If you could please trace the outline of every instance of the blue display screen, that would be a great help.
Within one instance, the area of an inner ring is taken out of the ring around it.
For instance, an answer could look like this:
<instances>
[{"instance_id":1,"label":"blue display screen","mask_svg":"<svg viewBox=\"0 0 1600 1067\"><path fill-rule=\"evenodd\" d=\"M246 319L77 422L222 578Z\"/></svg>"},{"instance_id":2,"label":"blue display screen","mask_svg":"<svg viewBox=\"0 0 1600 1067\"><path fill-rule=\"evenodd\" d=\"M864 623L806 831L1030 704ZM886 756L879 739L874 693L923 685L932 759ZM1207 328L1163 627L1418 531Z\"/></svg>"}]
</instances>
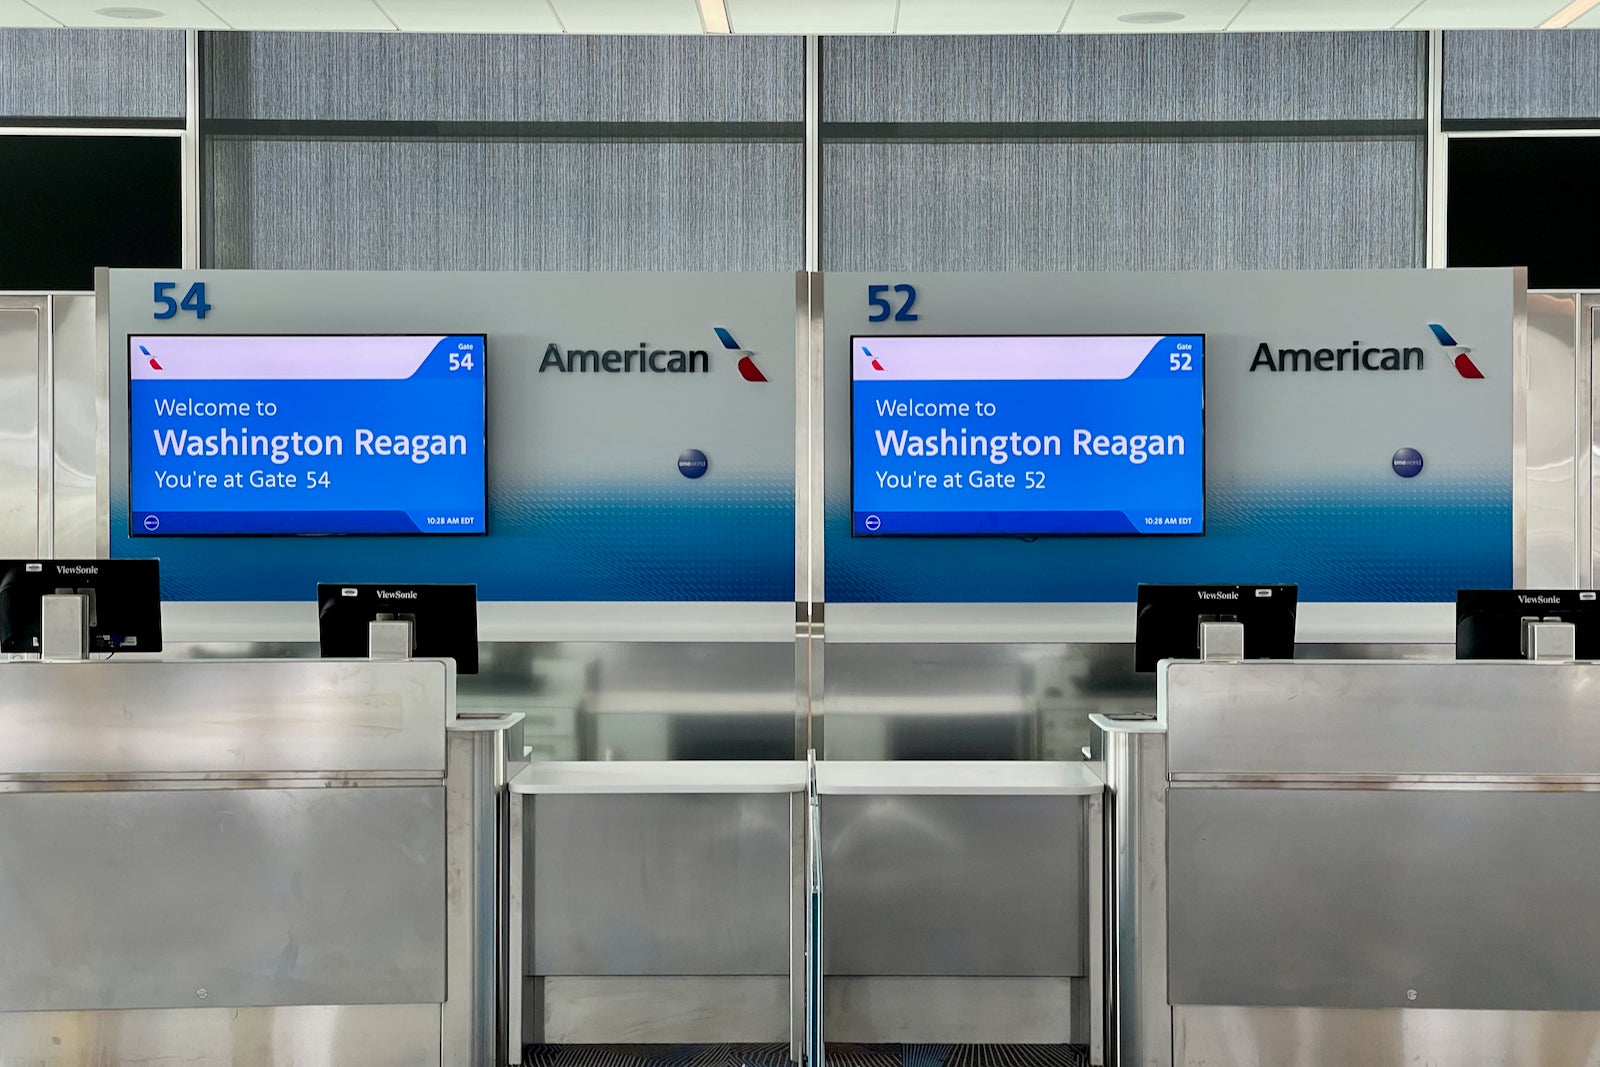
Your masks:
<instances>
[{"instance_id":1,"label":"blue display screen","mask_svg":"<svg viewBox=\"0 0 1600 1067\"><path fill-rule=\"evenodd\" d=\"M486 530L484 335L330 336L166 336L129 337L130 535L481 534Z\"/></svg>"},{"instance_id":2,"label":"blue display screen","mask_svg":"<svg viewBox=\"0 0 1600 1067\"><path fill-rule=\"evenodd\" d=\"M884 336L852 338L852 533L861 536L928 535L1191 535L1204 533L1204 338L1200 335L1141 336Z\"/></svg>"}]
</instances>

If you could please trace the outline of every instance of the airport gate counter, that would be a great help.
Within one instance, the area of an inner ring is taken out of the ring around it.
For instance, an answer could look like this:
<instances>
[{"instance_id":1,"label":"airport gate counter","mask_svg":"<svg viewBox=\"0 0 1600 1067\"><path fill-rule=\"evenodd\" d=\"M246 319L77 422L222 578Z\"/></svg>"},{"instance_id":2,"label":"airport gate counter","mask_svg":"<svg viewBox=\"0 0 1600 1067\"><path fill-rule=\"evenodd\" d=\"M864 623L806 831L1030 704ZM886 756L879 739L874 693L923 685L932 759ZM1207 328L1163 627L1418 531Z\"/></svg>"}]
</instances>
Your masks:
<instances>
[{"instance_id":1,"label":"airport gate counter","mask_svg":"<svg viewBox=\"0 0 1600 1067\"><path fill-rule=\"evenodd\" d=\"M1600 818L1600 730L1589 726L1596 672L1588 570L1537 552L1588 514L1575 455L1535 454L1528 420L1580 419L1580 375L1528 372L1525 278L1515 269L1091 273L116 271L98 275L105 424L60 426L94 461L92 559L39 560L38 623L15 627L18 583L0 585L0 654L46 661L0 664L0 932L17 961L0 979L0 1066L109 1067L188 1052L246 1067L453 1065L902 1067L925 1053L940 1067L1253 1067L1345 1063L1387 1067L1600 1067L1600 930L1587 828ZM147 572L134 598L94 588L91 567ZM208 312L164 317L151 292L195 293ZM157 602L166 646L118 613ZM1450 660L1450 600L1459 594L1459 662ZM1564 471L1573 498L1559 515L1550 481Z\"/></svg>"},{"instance_id":2,"label":"airport gate counter","mask_svg":"<svg viewBox=\"0 0 1600 1067\"><path fill-rule=\"evenodd\" d=\"M1107 772L1114 945L1108 964L1115 1062L1150 1067L1170 1065L1320 1063L1590 1063L1600 1019L1600 924L1595 917L1598 864L1588 842L1600 817L1600 720L1593 714L1600 664L1572 661L1574 647L1593 648L1594 593L1532 591L1491 594L1503 604L1499 619L1472 618L1485 594L1462 593L1461 653L1504 657L1453 662L1273 661L1163 662L1154 720L1096 719L1091 754ZM1520 648L1540 655L1542 660L1514 661Z\"/></svg>"},{"instance_id":3,"label":"airport gate counter","mask_svg":"<svg viewBox=\"0 0 1600 1067\"><path fill-rule=\"evenodd\" d=\"M142 559L17 562L0 577L0 616L10 652L35 647L42 660L0 666L0 853L8 857L0 883L0 918L8 961L0 981L0 1061L126 1063L177 1057L266 1062L276 1055L323 1057L381 1065L489 1063L496 1053L499 809L516 715L481 717L457 714L455 659L413 658L410 622L375 623L372 659L163 660L156 566ZM89 654L109 652L129 658L90 662Z\"/></svg>"}]
</instances>

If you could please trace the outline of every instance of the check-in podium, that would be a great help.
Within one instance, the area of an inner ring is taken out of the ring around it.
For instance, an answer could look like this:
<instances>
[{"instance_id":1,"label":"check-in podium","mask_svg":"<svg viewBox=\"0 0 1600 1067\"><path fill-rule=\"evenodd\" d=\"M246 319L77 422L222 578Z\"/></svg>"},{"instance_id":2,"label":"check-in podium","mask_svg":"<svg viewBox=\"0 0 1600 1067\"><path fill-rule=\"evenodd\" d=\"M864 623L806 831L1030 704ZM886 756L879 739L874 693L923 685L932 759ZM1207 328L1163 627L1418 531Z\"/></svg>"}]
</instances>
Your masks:
<instances>
[{"instance_id":1,"label":"check-in podium","mask_svg":"<svg viewBox=\"0 0 1600 1067\"><path fill-rule=\"evenodd\" d=\"M449 661L163 661L14 663L0 666L0 906L0 1062L59 1067L168 1063L286 1067L291 1064L480 1065L494 1059L498 777L504 783L504 731L515 717L467 721L455 715L455 668Z\"/></svg>"},{"instance_id":2,"label":"check-in podium","mask_svg":"<svg viewBox=\"0 0 1600 1067\"><path fill-rule=\"evenodd\" d=\"M797 761L723 761L531 763L510 781L510 848L507 1047L513 1064L521 1064L524 1047L551 1045L728 1044L781 1046L797 1061L806 1035L805 954L805 764Z\"/></svg>"},{"instance_id":3,"label":"check-in podium","mask_svg":"<svg viewBox=\"0 0 1600 1067\"><path fill-rule=\"evenodd\" d=\"M828 1042L851 1044L1083 1045L1094 1064L1101 1063L1103 919L1102 780L1086 763L989 761L824 761L817 764L823 925L821 1036Z\"/></svg>"},{"instance_id":4,"label":"check-in podium","mask_svg":"<svg viewBox=\"0 0 1600 1067\"><path fill-rule=\"evenodd\" d=\"M1600 663L1286 661L1162 664L1155 722L1096 719L1093 751L1107 773L1114 941L1110 971L1115 1062L1136 1067L1320 1064L1540 1067L1600 1063L1600 854L1594 847L1600 812Z\"/></svg>"}]
</instances>

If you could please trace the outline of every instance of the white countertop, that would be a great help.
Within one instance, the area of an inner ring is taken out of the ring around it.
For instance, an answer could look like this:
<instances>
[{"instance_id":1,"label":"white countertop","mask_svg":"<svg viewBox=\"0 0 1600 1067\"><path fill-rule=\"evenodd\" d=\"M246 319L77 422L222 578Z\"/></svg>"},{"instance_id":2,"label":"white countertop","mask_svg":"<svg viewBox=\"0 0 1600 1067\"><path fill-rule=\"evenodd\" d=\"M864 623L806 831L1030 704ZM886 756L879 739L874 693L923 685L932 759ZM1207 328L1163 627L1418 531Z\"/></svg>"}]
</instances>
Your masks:
<instances>
[{"instance_id":1,"label":"white countertop","mask_svg":"<svg viewBox=\"0 0 1600 1067\"><path fill-rule=\"evenodd\" d=\"M821 761L817 766L819 794L929 795L1084 795L1101 793L1104 784L1090 763L1063 761Z\"/></svg>"},{"instance_id":2,"label":"white countertop","mask_svg":"<svg viewBox=\"0 0 1600 1067\"><path fill-rule=\"evenodd\" d=\"M516 794L658 794L802 792L806 787L806 764L801 761L761 760L708 760L704 761L569 761L532 763L513 778L509 788Z\"/></svg>"},{"instance_id":3,"label":"white countertop","mask_svg":"<svg viewBox=\"0 0 1600 1067\"><path fill-rule=\"evenodd\" d=\"M1166 721L1158 716L1144 718L1107 716L1098 713L1089 715L1089 720L1092 725L1108 731L1119 731L1131 733L1165 733L1167 728Z\"/></svg>"}]
</instances>

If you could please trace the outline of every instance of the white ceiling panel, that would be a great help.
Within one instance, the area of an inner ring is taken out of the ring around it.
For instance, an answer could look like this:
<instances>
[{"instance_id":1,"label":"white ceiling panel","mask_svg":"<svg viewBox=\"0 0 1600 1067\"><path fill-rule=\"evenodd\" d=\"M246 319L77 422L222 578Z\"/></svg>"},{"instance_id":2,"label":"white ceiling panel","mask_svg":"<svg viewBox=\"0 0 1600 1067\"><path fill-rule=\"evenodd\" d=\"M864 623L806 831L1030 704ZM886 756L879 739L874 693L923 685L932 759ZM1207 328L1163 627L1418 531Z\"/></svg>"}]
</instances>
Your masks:
<instances>
[{"instance_id":1,"label":"white ceiling panel","mask_svg":"<svg viewBox=\"0 0 1600 1067\"><path fill-rule=\"evenodd\" d=\"M579 34L583 33L698 34L703 32L696 0L550 0L566 32Z\"/></svg>"},{"instance_id":2,"label":"white ceiling panel","mask_svg":"<svg viewBox=\"0 0 1600 1067\"><path fill-rule=\"evenodd\" d=\"M21 0L0 0L0 26L35 28L60 27L61 23Z\"/></svg>"},{"instance_id":3,"label":"white ceiling panel","mask_svg":"<svg viewBox=\"0 0 1600 1067\"><path fill-rule=\"evenodd\" d=\"M65 25L75 27L165 28L228 29L227 25L197 0L34 0L34 6ZM125 8L147 9L161 12L160 17L129 19L99 15L96 9Z\"/></svg>"},{"instance_id":4,"label":"white ceiling panel","mask_svg":"<svg viewBox=\"0 0 1600 1067\"><path fill-rule=\"evenodd\" d=\"M1063 29L1070 33L1094 33L1215 32L1225 30L1244 5L1245 0L1075 0L1068 14ZM1150 13L1170 13L1184 15L1181 20L1158 22L1138 21L1132 22L1120 21L1119 16L1132 15L1137 16Z\"/></svg>"},{"instance_id":5,"label":"white ceiling panel","mask_svg":"<svg viewBox=\"0 0 1600 1067\"><path fill-rule=\"evenodd\" d=\"M562 32L562 26L546 0L454 0L446 4L438 0L373 0L403 32L514 33L546 34Z\"/></svg>"},{"instance_id":6,"label":"white ceiling panel","mask_svg":"<svg viewBox=\"0 0 1600 1067\"><path fill-rule=\"evenodd\" d=\"M205 0L206 6L229 25L238 30L266 31L285 30L337 31L393 31L396 27L371 0Z\"/></svg>"},{"instance_id":7,"label":"white ceiling panel","mask_svg":"<svg viewBox=\"0 0 1600 1067\"><path fill-rule=\"evenodd\" d=\"M1597 6L1576 20L1570 25L1574 28L1600 28L1600 5Z\"/></svg>"},{"instance_id":8,"label":"white ceiling panel","mask_svg":"<svg viewBox=\"0 0 1600 1067\"><path fill-rule=\"evenodd\" d=\"M1400 29L1504 29L1536 27L1565 5L1566 0L1424 0L1409 16L1396 25Z\"/></svg>"},{"instance_id":9,"label":"white ceiling panel","mask_svg":"<svg viewBox=\"0 0 1600 1067\"><path fill-rule=\"evenodd\" d=\"M733 30L737 33L756 34L886 34L894 31L896 0L726 0Z\"/></svg>"},{"instance_id":10,"label":"white ceiling panel","mask_svg":"<svg viewBox=\"0 0 1600 1067\"><path fill-rule=\"evenodd\" d=\"M987 0L979 4L971 0L900 0L896 32L906 34L1032 34L1055 33L1060 26L1070 4L1070 0Z\"/></svg>"},{"instance_id":11,"label":"white ceiling panel","mask_svg":"<svg viewBox=\"0 0 1600 1067\"><path fill-rule=\"evenodd\" d=\"M1249 32L1356 30L1390 29L1417 5L1417 0L1250 0L1229 27L1234 31Z\"/></svg>"}]
</instances>

